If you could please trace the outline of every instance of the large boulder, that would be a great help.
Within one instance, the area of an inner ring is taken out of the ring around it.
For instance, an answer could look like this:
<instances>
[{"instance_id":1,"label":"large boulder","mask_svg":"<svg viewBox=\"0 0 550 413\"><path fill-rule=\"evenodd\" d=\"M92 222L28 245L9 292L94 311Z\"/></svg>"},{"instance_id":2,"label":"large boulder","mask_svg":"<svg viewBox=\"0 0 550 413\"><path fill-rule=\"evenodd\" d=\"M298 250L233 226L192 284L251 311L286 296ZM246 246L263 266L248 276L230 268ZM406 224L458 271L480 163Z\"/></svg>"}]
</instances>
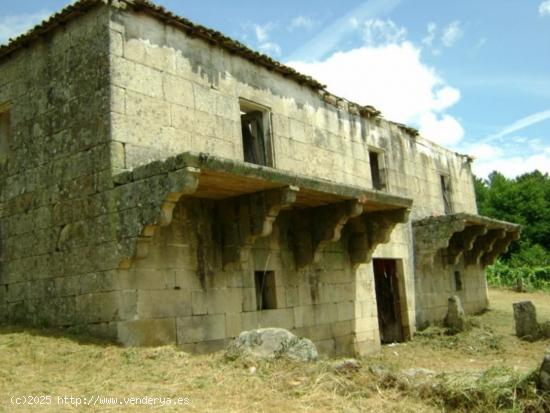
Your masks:
<instances>
[{"instance_id":1,"label":"large boulder","mask_svg":"<svg viewBox=\"0 0 550 413\"><path fill-rule=\"evenodd\" d=\"M451 296L448 300L448 309L447 314L444 320L444 324L448 329L450 333L456 333L461 332L465 330L467 326L467 320L459 297L455 295L456 296Z\"/></svg>"},{"instance_id":2,"label":"large boulder","mask_svg":"<svg viewBox=\"0 0 550 413\"><path fill-rule=\"evenodd\" d=\"M516 335L522 339L531 341L539 338L540 334L540 327L538 321L537 323L536 309L531 301L524 301L513 303Z\"/></svg>"},{"instance_id":3,"label":"large boulder","mask_svg":"<svg viewBox=\"0 0 550 413\"><path fill-rule=\"evenodd\" d=\"M295 360L304 361L312 361L318 359L318 353L314 344L308 338L299 338L287 330L280 328L265 328L241 332L239 336L230 342L226 350L226 357L233 359L241 358L264 359L274 359L284 357Z\"/></svg>"},{"instance_id":4,"label":"large boulder","mask_svg":"<svg viewBox=\"0 0 550 413\"><path fill-rule=\"evenodd\" d=\"M547 391L550 392L550 351L545 357L542 364L540 368L538 382L538 388L543 391Z\"/></svg>"}]
</instances>

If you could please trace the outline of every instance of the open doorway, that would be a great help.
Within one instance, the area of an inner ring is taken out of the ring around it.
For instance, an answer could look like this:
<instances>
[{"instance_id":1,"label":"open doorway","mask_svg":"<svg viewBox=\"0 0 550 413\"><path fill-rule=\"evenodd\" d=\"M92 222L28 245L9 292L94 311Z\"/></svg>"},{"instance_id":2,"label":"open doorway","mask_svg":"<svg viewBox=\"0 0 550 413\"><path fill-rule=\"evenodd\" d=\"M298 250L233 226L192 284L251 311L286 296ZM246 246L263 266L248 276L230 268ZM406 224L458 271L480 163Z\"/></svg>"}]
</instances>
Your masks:
<instances>
[{"instance_id":1,"label":"open doorway","mask_svg":"<svg viewBox=\"0 0 550 413\"><path fill-rule=\"evenodd\" d=\"M404 340L403 326L401 312L401 306L397 260L391 259L373 259L373 264L377 305L380 336L382 343L400 342Z\"/></svg>"}]
</instances>

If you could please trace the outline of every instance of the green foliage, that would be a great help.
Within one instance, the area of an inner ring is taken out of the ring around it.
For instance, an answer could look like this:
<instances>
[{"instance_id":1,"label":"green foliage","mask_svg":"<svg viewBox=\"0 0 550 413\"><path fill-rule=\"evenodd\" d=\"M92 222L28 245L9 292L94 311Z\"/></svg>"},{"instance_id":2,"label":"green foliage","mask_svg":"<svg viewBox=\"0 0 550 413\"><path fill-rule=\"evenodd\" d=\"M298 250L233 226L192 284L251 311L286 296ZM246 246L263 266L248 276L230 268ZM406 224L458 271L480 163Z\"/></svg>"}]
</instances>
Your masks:
<instances>
[{"instance_id":1,"label":"green foliage","mask_svg":"<svg viewBox=\"0 0 550 413\"><path fill-rule=\"evenodd\" d=\"M521 240L512 243L507 254L494 265L487 269L488 281L491 285L511 287L516 286L517 280L522 278L524 288L550 290L550 176L534 171L509 180L498 172L491 173L488 179L484 180L476 177L474 183L479 214L498 219L513 222L522 225Z\"/></svg>"},{"instance_id":2,"label":"green foliage","mask_svg":"<svg viewBox=\"0 0 550 413\"><path fill-rule=\"evenodd\" d=\"M474 182L479 213L494 218L517 223L522 225L522 238L524 245L539 245L546 250L550 251L550 178L547 174L543 174L538 171L533 171L510 180L497 172L491 173L486 181L476 177ZM519 250L517 243L513 251Z\"/></svg>"},{"instance_id":3,"label":"green foliage","mask_svg":"<svg viewBox=\"0 0 550 413\"><path fill-rule=\"evenodd\" d=\"M550 265L542 266L532 266L526 265L514 267L501 261L497 261L495 264L487 268L487 280L490 285L500 287L516 287L518 280L521 279L525 289L530 290L539 290L550 291Z\"/></svg>"}]
</instances>

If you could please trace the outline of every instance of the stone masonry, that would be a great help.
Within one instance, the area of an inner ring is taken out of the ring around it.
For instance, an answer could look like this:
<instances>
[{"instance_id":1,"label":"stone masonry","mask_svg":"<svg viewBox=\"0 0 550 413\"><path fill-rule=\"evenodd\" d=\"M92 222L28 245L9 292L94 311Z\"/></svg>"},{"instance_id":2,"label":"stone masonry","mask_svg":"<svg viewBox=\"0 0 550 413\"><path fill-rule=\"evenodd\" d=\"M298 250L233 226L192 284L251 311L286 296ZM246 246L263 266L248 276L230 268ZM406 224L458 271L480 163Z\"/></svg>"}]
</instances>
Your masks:
<instances>
[{"instance_id":1,"label":"stone masonry","mask_svg":"<svg viewBox=\"0 0 550 413\"><path fill-rule=\"evenodd\" d=\"M398 322L399 339L409 339L418 325L443 320L449 296L459 295L468 314L487 307L484 268L520 234L518 226L477 216L469 157L440 147L422 138L415 129L383 119L375 108L349 102L327 92L321 84L214 31L194 24L144 0L80 0L0 49L0 321L46 326L70 327L132 345L177 344L190 351L218 350L244 330L277 326L312 340L323 354L364 354L380 348L381 329L391 316ZM259 148L247 148L245 122L261 122L264 163L244 159ZM372 260L380 260L392 274L376 274ZM388 296L396 306L379 306ZM389 280L383 290L374 280Z\"/></svg>"}]
</instances>

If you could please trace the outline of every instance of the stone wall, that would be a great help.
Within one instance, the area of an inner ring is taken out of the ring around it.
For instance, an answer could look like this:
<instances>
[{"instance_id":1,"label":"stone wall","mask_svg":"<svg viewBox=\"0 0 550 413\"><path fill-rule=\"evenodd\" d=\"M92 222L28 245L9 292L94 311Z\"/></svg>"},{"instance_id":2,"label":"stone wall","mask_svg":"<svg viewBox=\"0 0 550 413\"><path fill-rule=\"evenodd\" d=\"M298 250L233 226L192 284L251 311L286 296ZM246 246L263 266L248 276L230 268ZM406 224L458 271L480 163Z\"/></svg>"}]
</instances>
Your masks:
<instances>
[{"instance_id":1,"label":"stone wall","mask_svg":"<svg viewBox=\"0 0 550 413\"><path fill-rule=\"evenodd\" d=\"M465 265L463 257L456 266L444 263L444 258L440 252L431 266L417 266L415 273L416 319L417 328L422 328L428 325L442 321L447 313L449 297L455 295L460 297L464 310L468 314L476 314L488 308L489 303L487 293L487 286L484 266L479 264L471 265ZM459 271L459 280L457 284L455 272Z\"/></svg>"},{"instance_id":2,"label":"stone wall","mask_svg":"<svg viewBox=\"0 0 550 413\"><path fill-rule=\"evenodd\" d=\"M467 159L419 137L413 137L394 123L350 113L346 101L330 103L318 92L199 39L188 36L182 31L146 15L114 10L111 25L111 58L113 139L117 149L113 154L113 168L127 169L188 150L200 151L242 161L243 155L240 121L239 99L245 99L271 109L275 167L281 169L372 189L368 150L373 148L384 152L388 191L414 199L413 218L444 213L440 179L441 173L450 177L454 211L476 212L470 164Z\"/></svg>"},{"instance_id":3,"label":"stone wall","mask_svg":"<svg viewBox=\"0 0 550 413\"><path fill-rule=\"evenodd\" d=\"M314 340L323 351L334 353L366 352L379 346L372 264L352 265L345 246L347 233L326 249L320 262L298 270L288 262L292 254L286 236L289 218L283 213L272 236L254 243L250 257L237 268L220 267L216 238L197 238L202 226L213 226L208 201L179 202L172 224L166 217L166 197L176 196L169 209L192 184L196 171L169 157L192 149L236 160L243 160L239 98L270 108L275 169L371 189L369 149L383 150L388 192L415 199L411 218L444 213L439 175L449 175L455 211L476 211L469 161L416 136L392 122L353 114L345 101L328 102L322 94L143 14L100 5L0 60L0 108L9 104L12 133L10 153L0 162L0 321L77 327L131 344L176 342L194 350L213 349L245 327L277 324ZM373 256L399 259L403 269L403 318L407 334L414 333L415 307L411 224L399 224L392 233L390 243L376 247ZM277 276L279 309L254 311L250 282L255 270L264 269L267 255Z\"/></svg>"},{"instance_id":4,"label":"stone wall","mask_svg":"<svg viewBox=\"0 0 550 413\"><path fill-rule=\"evenodd\" d=\"M109 65L109 13L107 8L96 8L79 18L33 42L30 46L13 52L0 60L0 106L9 101L11 124L11 144L9 153L0 166L0 319L38 324L71 325L93 318L95 313L102 308L100 301L105 298L90 299L98 290L98 280L119 263L109 261L109 251L116 249L114 238L110 236L112 225L107 216L103 193L111 187L111 165Z\"/></svg>"},{"instance_id":5,"label":"stone wall","mask_svg":"<svg viewBox=\"0 0 550 413\"><path fill-rule=\"evenodd\" d=\"M126 344L162 344L174 342L191 351L212 351L223 347L229 338L237 336L243 330L273 326L282 327L313 340L321 352L331 354L351 354L356 351L369 352L379 348L378 325L371 267L366 265L353 269L346 251L346 238L327 247L322 261L317 265L296 270L294 250L289 239L296 233L290 228L292 211L283 211L277 220L271 236L257 240L247 261L224 269L221 253L220 230L217 226L216 209L228 207L222 202L184 198L175 208L172 224L158 230L153 237L147 257L118 272L121 287L137 289L137 304L134 314L129 315L129 321L117 323L119 339ZM257 311L254 271L274 271L276 288L276 308Z\"/></svg>"}]
</instances>

